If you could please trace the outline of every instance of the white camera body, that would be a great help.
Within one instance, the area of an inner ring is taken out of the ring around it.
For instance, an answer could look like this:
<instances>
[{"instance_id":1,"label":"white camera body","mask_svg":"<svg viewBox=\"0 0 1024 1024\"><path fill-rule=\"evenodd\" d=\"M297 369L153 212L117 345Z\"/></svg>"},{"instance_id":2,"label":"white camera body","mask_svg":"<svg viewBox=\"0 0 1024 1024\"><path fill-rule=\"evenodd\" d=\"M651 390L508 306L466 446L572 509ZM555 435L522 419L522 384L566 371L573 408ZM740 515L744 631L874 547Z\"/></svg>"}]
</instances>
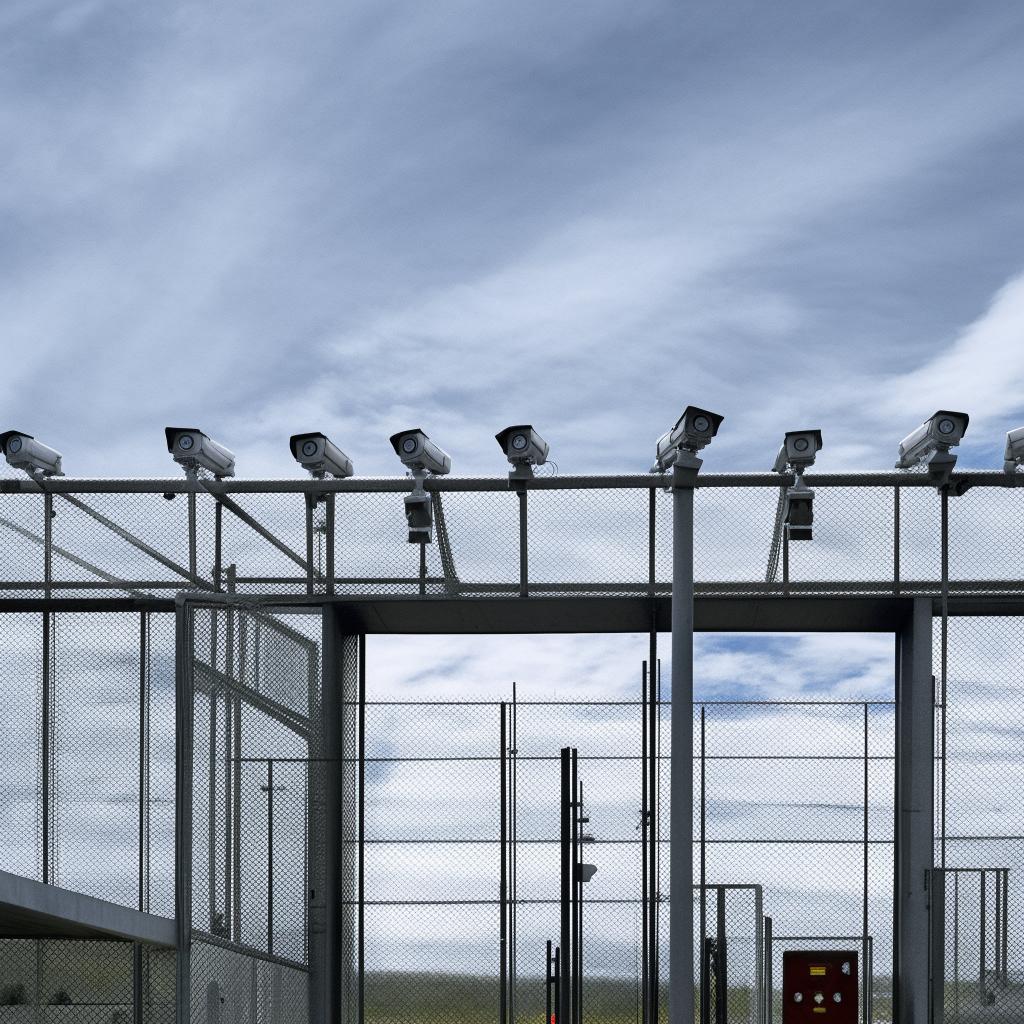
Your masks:
<instances>
[{"instance_id":1,"label":"white camera body","mask_svg":"<svg viewBox=\"0 0 1024 1024\"><path fill-rule=\"evenodd\" d=\"M351 459L324 434L317 432L292 435L290 439L290 449L295 459L315 478L321 479L329 474L337 479L351 477L354 471Z\"/></svg>"},{"instance_id":2,"label":"white camera body","mask_svg":"<svg viewBox=\"0 0 1024 1024\"><path fill-rule=\"evenodd\" d=\"M451 456L431 441L419 427L409 430L399 432L391 436L390 441L396 453L404 464L414 472L425 472L440 475L449 474L451 466Z\"/></svg>"},{"instance_id":3,"label":"white camera body","mask_svg":"<svg viewBox=\"0 0 1024 1024\"><path fill-rule=\"evenodd\" d=\"M12 430L0 434L0 443L7 461L12 467L23 470L33 477L42 476L62 476L62 454L38 441L33 436L19 431Z\"/></svg>"},{"instance_id":4,"label":"white camera body","mask_svg":"<svg viewBox=\"0 0 1024 1024\"><path fill-rule=\"evenodd\" d=\"M1018 466L1024 465L1024 427L1020 427L1008 432L1004 454L1004 471L1009 474L1016 474Z\"/></svg>"},{"instance_id":5,"label":"white camera body","mask_svg":"<svg viewBox=\"0 0 1024 1024\"><path fill-rule=\"evenodd\" d=\"M967 413L944 410L939 410L899 444L899 456L896 468L910 468L919 464L937 453L948 453L950 448L959 444L967 430L969 417Z\"/></svg>"},{"instance_id":6,"label":"white camera body","mask_svg":"<svg viewBox=\"0 0 1024 1024\"><path fill-rule=\"evenodd\" d=\"M531 425L516 425L505 428L494 436L512 466L529 465L542 465L546 463L549 450L549 445Z\"/></svg>"},{"instance_id":7,"label":"white camera body","mask_svg":"<svg viewBox=\"0 0 1024 1024\"><path fill-rule=\"evenodd\" d=\"M823 445L821 430L786 431L783 443L773 466L773 472L782 474L789 470L800 474L815 462L816 455Z\"/></svg>"},{"instance_id":8,"label":"white camera body","mask_svg":"<svg viewBox=\"0 0 1024 1024\"><path fill-rule=\"evenodd\" d=\"M218 478L235 476L235 456L230 450L215 442L197 428L179 427L166 427L165 432L168 449L174 460L185 468L187 473L193 473L199 468L206 469Z\"/></svg>"}]
</instances>

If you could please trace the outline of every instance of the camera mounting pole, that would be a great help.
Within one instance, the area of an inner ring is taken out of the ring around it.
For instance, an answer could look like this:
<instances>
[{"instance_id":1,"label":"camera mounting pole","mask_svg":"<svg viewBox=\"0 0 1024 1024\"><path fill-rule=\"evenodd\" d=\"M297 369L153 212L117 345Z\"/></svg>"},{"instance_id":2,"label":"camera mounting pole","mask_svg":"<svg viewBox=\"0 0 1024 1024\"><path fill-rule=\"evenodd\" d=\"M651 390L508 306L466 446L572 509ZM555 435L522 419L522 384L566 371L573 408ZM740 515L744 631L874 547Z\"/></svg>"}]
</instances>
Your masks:
<instances>
[{"instance_id":1,"label":"camera mounting pole","mask_svg":"<svg viewBox=\"0 0 1024 1024\"><path fill-rule=\"evenodd\" d=\"M670 831L670 892L689 893L693 884L693 775L691 755L693 748L693 723L691 710L693 699L694 549L694 490L702 461L694 452L680 448L669 475L673 501L673 568L671 598L671 732L670 793L671 822ZM671 1024L691 1024L694 1019L693 948L693 907L691 899L672 899L669 908L670 937L669 1018Z\"/></svg>"}]
</instances>

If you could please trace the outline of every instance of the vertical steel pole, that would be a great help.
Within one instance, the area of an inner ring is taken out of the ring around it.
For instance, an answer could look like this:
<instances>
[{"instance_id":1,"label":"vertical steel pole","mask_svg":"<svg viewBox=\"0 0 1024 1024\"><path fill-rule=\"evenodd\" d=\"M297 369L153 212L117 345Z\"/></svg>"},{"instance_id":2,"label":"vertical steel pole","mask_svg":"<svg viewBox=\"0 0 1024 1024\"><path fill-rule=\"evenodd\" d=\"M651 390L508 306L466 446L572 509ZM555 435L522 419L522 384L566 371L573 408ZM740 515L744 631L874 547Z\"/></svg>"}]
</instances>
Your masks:
<instances>
[{"instance_id":1,"label":"vertical steel pole","mask_svg":"<svg viewBox=\"0 0 1024 1024\"><path fill-rule=\"evenodd\" d=\"M149 729L148 670L148 638L147 633L148 613L141 612L139 618L139 735L138 755L139 761L138 794L138 910L147 911L146 886L147 835L148 815L148 735Z\"/></svg>"},{"instance_id":2,"label":"vertical steel pole","mask_svg":"<svg viewBox=\"0 0 1024 1024\"><path fill-rule=\"evenodd\" d=\"M197 497L194 488L196 481L192 481L193 489L188 492L188 501L187 505L188 515L188 536L189 570L192 580L197 579Z\"/></svg>"},{"instance_id":3,"label":"vertical steel pole","mask_svg":"<svg viewBox=\"0 0 1024 1024\"><path fill-rule=\"evenodd\" d=\"M946 873L941 869L935 868L929 874L929 896L930 922L929 951L931 966L931 1003L930 1008L931 1022L944 1022L945 991L946 920L945 915L946 889Z\"/></svg>"},{"instance_id":4,"label":"vertical steel pole","mask_svg":"<svg viewBox=\"0 0 1024 1024\"><path fill-rule=\"evenodd\" d=\"M500 781L499 786L499 800L500 814L499 833L500 855L499 886L499 949L500 967L499 990L499 1024L506 1024L508 1006L507 935L508 929L507 884L508 851L507 820L508 816L507 803L507 776L506 753L507 748L506 725L506 704L503 700L500 705L499 750Z\"/></svg>"},{"instance_id":5,"label":"vertical steel pole","mask_svg":"<svg viewBox=\"0 0 1024 1024\"><path fill-rule=\"evenodd\" d=\"M577 750L573 748L571 752L571 801L569 806L571 826L571 860L570 865L572 916L572 930L570 968L572 976L572 1024L579 1024L581 968L580 951L579 884L579 793Z\"/></svg>"},{"instance_id":6,"label":"vertical steel pole","mask_svg":"<svg viewBox=\"0 0 1024 1024\"><path fill-rule=\"evenodd\" d=\"M941 636L940 661L941 740L940 832L940 862L942 867L946 867L947 756L947 707L948 627L949 552L949 493L947 488L941 492Z\"/></svg>"},{"instance_id":7,"label":"vertical steel pole","mask_svg":"<svg viewBox=\"0 0 1024 1024\"><path fill-rule=\"evenodd\" d=\"M335 536L336 522L335 518L336 498L335 492L331 491L326 494L326 527L325 542L326 546L325 559L325 572L327 579L327 595L334 595L335 591Z\"/></svg>"},{"instance_id":8,"label":"vertical steel pole","mask_svg":"<svg viewBox=\"0 0 1024 1024\"><path fill-rule=\"evenodd\" d=\"M574 1024L571 1014L571 962L570 949L572 916L571 911L571 819L572 787L570 748L563 748L561 752L560 817L560 940L559 945L561 972L564 976L559 986L558 1024Z\"/></svg>"},{"instance_id":9,"label":"vertical steel pole","mask_svg":"<svg viewBox=\"0 0 1024 1024\"><path fill-rule=\"evenodd\" d=\"M42 660L41 715L41 804L42 880L44 884L52 883L51 860L51 805L52 759L51 742L52 734L51 711L51 636L52 612L44 611L42 618Z\"/></svg>"},{"instance_id":10,"label":"vertical steel pole","mask_svg":"<svg viewBox=\"0 0 1024 1024\"><path fill-rule=\"evenodd\" d=\"M553 1024L552 1017L552 943L550 939L546 941L545 970L545 1024Z\"/></svg>"},{"instance_id":11,"label":"vertical steel pole","mask_svg":"<svg viewBox=\"0 0 1024 1024\"><path fill-rule=\"evenodd\" d=\"M345 954L351 950L346 943L346 914L343 860L345 855L344 810L343 800L355 798L345 788L345 753L352 757L353 752L344 750L346 715L352 712L344 706L345 661L351 647L341 635L336 607L328 603L322 607L321 647L322 659L319 721L315 723L320 738L314 752L319 759L312 768L317 798L313 803L321 812L313 817L309 844L316 854L309 872L321 885L311 893L311 945L316 951L311 957L310 996L311 1024L331 1024L350 1019L347 1005L342 1005L350 993L342 978L349 977L352 964Z\"/></svg>"},{"instance_id":12,"label":"vertical steel pole","mask_svg":"<svg viewBox=\"0 0 1024 1024\"><path fill-rule=\"evenodd\" d=\"M222 591L222 548L223 526L223 504L217 501L214 509L215 517L213 581L214 587L217 592Z\"/></svg>"},{"instance_id":13,"label":"vertical steel pole","mask_svg":"<svg viewBox=\"0 0 1024 1024\"><path fill-rule=\"evenodd\" d=\"M894 488L893 508L894 522L893 551L893 564L894 596L900 595L901 582L900 578L901 568L900 562L901 534L900 488L897 484Z\"/></svg>"},{"instance_id":14,"label":"vertical steel pole","mask_svg":"<svg viewBox=\"0 0 1024 1024\"><path fill-rule=\"evenodd\" d=\"M144 1010L144 955L141 943L135 941L132 948L132 990L133 1024L144 1024L146 1017Z\"/></svg>"},{"instance_id":15,"label":"vertical steel pole","mask_svg":"<svg viewBox=\"0 0 1024 1024\"><path fill-rule=\"evenodd\" d=\"M648 745L648 664L645 660L642 665L641 738L642 766L641 811L641 926L642 930L641 943L641 1024L650 1024L649 922L648 831L650 820L648 798L648 762L649 758Z\"/></svg>"},{"instance_id":16,"label":"vertical steel pole","mask_svg":"<svg viewBox=\"0 0 1024 1024\"><path fill-rule=\"evenodd\" d=\"M863 882L862 907L862 937L866 942L869 926L869 704L865 701L863 709L863 752L864 756L863 779Z\"/></svg>"},{"instance_id":17,"label":"vertical steel pole","mask_svg":"<svg viewBox=\"0 0 1024 1024\"><path fill-rule=\"evenodd\" d=\"M52 596L53 517L54 519L53 494L47 491L44 496L44 596L48 601Z\"/></svg>"},{"instance_id":18,"label":"vertical steel pole","mask_svg":"<svg viewBox=\"0 0 1024 1024\"><path fill-rule=\"evenodd\" d=\"M671 615L672 637L672 691L670 796L671 818L670 841L670 965L669 1024L692 1024L694 1019L693 880L693 536L694 487L701 460L682 451L672 473L673 501L673 573Z\"/></svg>"},{"instance_id":19,"label":"vertical steel pole","mask_svg":"<svg viewBox=\"0 0 1024 1024\"><path fill-rule=\"evenodd\" d=\"M524 482L517 483L519 514L519 537L520 597L527 597L529 592L528 547L528 506L527 491Z\"/></svg>"},{"instance_id":20,"label":"vertical steel pole","mask_svg":"<svg viewBox=\"0 0 1024 1024\"><path fill-rule=\"evenodd\" d=\"M509 960L510 964L509 1013L511 1024L516 1024L517 1008L517 979L518 933L517 929L518 907L518 849L517 845L518 839L518 761L517 740L518 732L517 709L517 686L514 680L512 686L512 701L510 711L510 742L509 759L510 781L509 787L510 793L509 809L510 815L509 837L510 851L510 907Z\"/></svg>"},{"instance_id":21,"label":"vertical steel pole","mask_svg":"<svg viewBox=\"0 0 1024 1024\"><path fill-rule=\"evenodd\" d=\"M700 873L698 895L700 903L699 908L700 985L700 1019L703 1024L710 1024L710 982L707 971L707 957L705 953L707 938L706 915L706 890L707 886L706 869L706 709L702 704L700 726L700 845L699 868Z\"/></svg>"},{"instance_id":22,"label":"vertical steel pole","mask_svg":"<svg viewBox=\"0 0 1024 1024\"><path fill-rule=\"evenodd\" d=\"M726 911L725 902L726 891L724 885L717 885L716 890L716 937L715 986L716 1024L728 1024L728 982L727 969L728 965L725 915Z\"/></svg>"},{"instance_id":23,"label":"vertical steel pole","mask_svg":"<svg viewBox=\"0 0 1024 1024\"><path fill-rule=\"evenodd\" d=\"M647 851L649 862L648 871L651 901L647 924L649 932L647 944L650 962L648 973L651 984L650 1009L650 1023L656 1024L659 1016L659 1002L658 981L659 975L658 952L659 948L660 842L659 828L660 818L660 667L658 659L657 632L652 601L652 618L649 636L648 668L648 733L649 737L648 782L649 841Z\"/></svg>"},{"instance_id":24,"label":"vertical steel pole","mask_svg":"<svg viewBox=\"0 0 1024 1024\"><path fill-rule=\"evenodd\" d=\"M562 1003L561 962L561 957L560 948L556 948L554 952L553 977L554 993L554 1024L560 1024L564 1020L561 1009Z\"/></svg>"},{"instance_id":25,"label":"vertical steel pole","mask_svg":"<svg viewBox=\"0 0 1024 1024\"><path fill-rule=\"evenodd\" d=\"M273 774L274 762L272 758L267 758L267 834L268 838L267 855L267 952L273 955L273 939L274 923L273 919L274 891L274 845L273 841L274 823L274 781Z\"/></svg>"},{"instance_id":26,"label":"vertical steel pole","mask_svg":"<svg viewBox=\"0 0 1024 1024\"><path fill-rule=\"evenodd\" d=\"M192 922L192 848L193 724L191 611L182 594L176 602L175 677L176 739L175 760L176 787L175 792L175 902L176 946L175 1001L176 1024L190 1024L191 988L190 957Z\"/></svg>"},{"instance_id":27,"label":"vertical steel pole","mask_svg":"<svg viewBox=\"0 0 1024 1024\"><path fill-rule=\"evenodd\" d=\"M314 592L314 514L316 506L316 496L308 491L305 495L305 530L307 577L307 594L311 596Z\"/></svg>"},{"instance_id":28,"label":"vertical steel pole","mask_svg":"<svg viewBox=\"0 0 1024 1024\"><path fill-rule=\"evenodd\" d=\"M932 617L931 598L918 598L913 601L911 616L899 632L900 668L896 683L896 894L894 944L896 1021L900 1024L924 1024L929 1018L930 993L928 943L924 938L929 932L929 878L934 866L934 696L932 674Z\"/></svg>"},{"instance_id":29,"label":"vertical steel pole","mask_svg":"<svg viewBox=\"0 0 1024 1024\"><path fill-rule=\"evenodd\" d=\"M1002 914L1002 973L1001 977L1003 986L1007 986L1008 976L1008 892L1009 869L1003 869L1002 873L1003 887Z\"/></svg>"},{"instance_id":30,"label":"vertical steel pole","mask_svg":"<svg viewBox=\"0 0 1024 1024\"><path fill-rule=\"evenodd\" d=\"M363 1024L365 1017L365 819L366 769L366 635L360 633L358 643L358 800L357 903L357 1022Z\"/></svg>"}]
</instances>

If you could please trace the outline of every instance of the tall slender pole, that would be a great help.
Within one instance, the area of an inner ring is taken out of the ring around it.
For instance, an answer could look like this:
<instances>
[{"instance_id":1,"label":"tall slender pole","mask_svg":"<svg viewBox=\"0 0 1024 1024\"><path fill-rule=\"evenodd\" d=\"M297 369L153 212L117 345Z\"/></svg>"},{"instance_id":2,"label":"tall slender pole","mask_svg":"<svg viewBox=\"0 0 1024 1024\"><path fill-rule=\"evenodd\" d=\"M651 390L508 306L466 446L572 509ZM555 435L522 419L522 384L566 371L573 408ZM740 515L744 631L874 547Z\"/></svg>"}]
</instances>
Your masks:
<instances>
[{"instance_id":1,"label":"tall slender pole","mask_svg":"<svg viewBox=\"0 0 1024 1024\"><path fill-rule=\"evenodd\" d=\"M42 678L41 701L41 798L42 882L50 885L54 880L51 864L51 807L52 759L51 742L52 734L51 711L51 636L52 614L47 610L42 617Z\"/></svg>"},{"instance_id":2,"label":"tall slender pole","mask_svg":"<svg viewBox=\"0 0 1024 1024\"><path fill-rule=\"evenodd\" d=\"M648 945L650 965L648 969L650 989L650 1024L655 1024L659 1019L659 982L660 858L660 816L659 812L660 786L660 669L657 647L657 632L653 620L649 640L648 705L649 720L648 799L648 810L650 822L649 841L647 851L649 862L648 874L649 880L650 904L648 919Z\"/></svg>"},{"instance_id":3,"label":"tall slender pole","mask_svg":"<svg viewBox=\"0 0 1024 1024\"><path fill-rule=\"evenodd\" d=\"M572 1024L570 994L571 984L565 983L571 975L570 938L572 918L571 913L571 817L572 785L570 748L562 748L561 753L561 779L560 792L561 800L560 843L560 934L559 949L561 974L558 989L558 1024Z\"/></svg>"},{"instance_id":4,"label":"tall slender pole","mask_svg":"<svg viewBox=\"0 0 1024 1024\"><path fill-rule=\"evenodd\" d=\"M499 890L499 946L500 968L499 993L499 1024L506 1024L508 1004L507 936L508 932L507 880L508 850L507 770L506 760L507 744L506 728L507 718L506 704L503 700L500 704L500 720L499 739L500 777L499 790L500 812L499 833L500 855Z\"/></svg>"},{"instance_id":5,"label":"tall slender pole","mask_svg":"<svg viewBox=\"0 0 1024 1024\"><path fill-rule=\"evenodd\" d=\"M552 1019L552 985L553 981L552 972L552 943L550 939L546 943L545 968L545 1024L553 1024Z\"/></svg>"},{"instance_id":6,"label":"tall slender pole","mask_svg":"<svg viewBox=\"0 0 1024 1024\"><path fill-rule=\"evenodd\" d=\"M642 1024L649 1024L650 1020L649 950L648 946L649 934L648 826L649 822L648 788L648 715L647 711L648 693L648 664L644 661L642 669L642 694L641 727L642 764L641 817L640 823L641 837L641 1017Z\"/></svg>"},{"instance_id":7,"label":"tall slender pole","mask_svg":"<svg viewBox=\"0 0 1024 1024\"><path fill-rule=\"evenodd\" d=\"M193 704L192 681L192 612L180 594L176 606L175 671L176 745L175 750L175 913L176 931L175 1012L176 1024L190 1024L191 986L190 960L192 916Z\"/></svg>"},{"instance_id":8,"label":"tall slender pole","mask_svg":"<svg viewBox=\"0 0 1024 1024\"><path fill-rule=\"evenodd\" d=\"M572 913L571 969L572 977L571 991L572 999L572 1024L580 1024L579 1015L580 1011L579 992L581 976L580 945L579 890L579 790L577 752L572 748L571 755L571 801L569 806L571 826L571 857L570 866Z\"/></svg>"},{"instance_id":9,"label":"tall slender pole","mask_svg":"<svg viewBox=\"0 0 1024 1024\"><path fill-rule=\"evenodd\" d=\"M673 506L673 570L671 616L672 638L672 691L670 792L671 826L670 892L669 1015L670 1024L692 1024L694 1017L693 901L691 897L693 881L693 579L693 529L694 487L701 460L689 452L680 452L672 472Z\"/></svg>"},{"instance_id":10,"label":"tall slender pole","mask_svg":"<svg viewBox=\"0 0 1024 1024\"><path fill-rule=\"evenodd\" d=\"M273 918L274 902L274 786L273 770L274 764L273 759L267 758L267 838L268 842L267 849L267 952L273 954L273 949L274 922Z\"/></svg>"},{"instance_id":11,"label":"tall slender pole","mask_svg":"<svg viewBox=\"0 0 1024 1024\"><path fill-rule=\"evenodd\" d=\"M698 893L699 897L700 990L700 1019L703 1024L710 1024L710 991L705 950L707 939L706 904L706 761L706 709L702 704L701 709L700 742L700 845L699 868L700 872Z\"/></svg>"}]
</instances>

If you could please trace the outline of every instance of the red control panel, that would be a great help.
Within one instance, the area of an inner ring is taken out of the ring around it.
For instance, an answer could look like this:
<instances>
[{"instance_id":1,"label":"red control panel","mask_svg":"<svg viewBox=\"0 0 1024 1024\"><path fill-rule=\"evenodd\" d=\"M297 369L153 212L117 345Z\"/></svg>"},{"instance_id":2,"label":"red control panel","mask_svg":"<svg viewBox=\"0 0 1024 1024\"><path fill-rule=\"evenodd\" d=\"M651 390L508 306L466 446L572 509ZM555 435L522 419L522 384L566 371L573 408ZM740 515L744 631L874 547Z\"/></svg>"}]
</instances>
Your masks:
<instances>
[{"instance_id":1,"label":"red control panel","mask_svg":"<svg viewBox=\"0 0 1024 1024\"><path fill-rule=\"evenodd\" d=\"M858 955L856 951L784 951L783 956L783 1024L803 1024L810 1021L826 1022L830 1024L859 1024L858 993Z\"/></svg>"}]
</instances>

